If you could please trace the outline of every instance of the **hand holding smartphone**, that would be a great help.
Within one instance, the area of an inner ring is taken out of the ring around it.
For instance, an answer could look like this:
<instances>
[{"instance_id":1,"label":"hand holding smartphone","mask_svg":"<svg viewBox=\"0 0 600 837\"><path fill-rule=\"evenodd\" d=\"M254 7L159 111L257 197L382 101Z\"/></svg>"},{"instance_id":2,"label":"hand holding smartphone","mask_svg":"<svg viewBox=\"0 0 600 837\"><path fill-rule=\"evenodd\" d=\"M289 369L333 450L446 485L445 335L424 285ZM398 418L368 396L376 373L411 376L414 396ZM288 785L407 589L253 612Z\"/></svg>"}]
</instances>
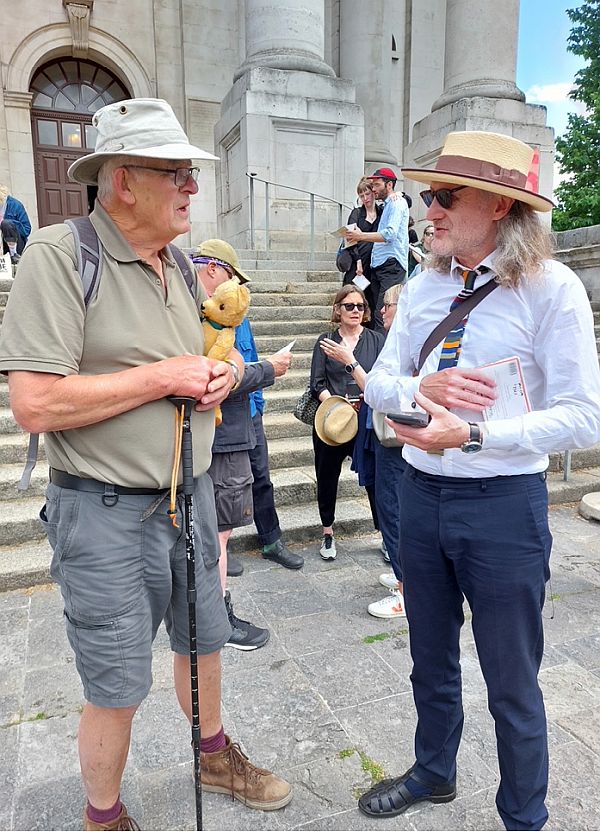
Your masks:
<instances>
[{"instance_id":1,"label":"hand holding smartphone","mask_svg":"<svg viewBox=\"0 0 600 837\"><path fill-rule=\"evenodd\" d=\"M411 413L398 413L396 414L386 414L386 418L387 418L396 423L419 428L426 428L432 418L429 414Z\"/></svg>"}]
</instances>

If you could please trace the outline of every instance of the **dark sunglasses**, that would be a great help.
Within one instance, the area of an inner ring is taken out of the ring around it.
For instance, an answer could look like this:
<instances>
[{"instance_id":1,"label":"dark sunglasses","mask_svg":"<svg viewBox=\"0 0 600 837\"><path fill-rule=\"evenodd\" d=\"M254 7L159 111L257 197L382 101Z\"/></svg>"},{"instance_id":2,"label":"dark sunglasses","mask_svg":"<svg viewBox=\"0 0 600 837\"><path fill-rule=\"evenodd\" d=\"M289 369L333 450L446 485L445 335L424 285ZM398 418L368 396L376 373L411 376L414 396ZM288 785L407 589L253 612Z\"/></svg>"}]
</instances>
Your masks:
<instances>
[{"instance_id":1,"label":"dark sunglasses","mask_svg":"<svg viewBox=\"0 0 600 837\"><path fill-rule=\"evenodd\" d=\"M356 309L360 312L364 312L365 308L365 303L342 303L340 304L348 313Z\"/></svg>"},{"instance_id":2,"label":"dark sunglasses","mask_svg":"<svg viewBox=\"0 0 600 837\"><path fill-rule=\"evenodd\" d=\"M427 207L432 205L434 199L436 199L442 208L448 210L452 207L454 200L453 194L462 189L466 188L466 186L459 186L451 189L445 188L434 190L430 189L420 192L420 196Z\"/></svg>"}]
</instances>

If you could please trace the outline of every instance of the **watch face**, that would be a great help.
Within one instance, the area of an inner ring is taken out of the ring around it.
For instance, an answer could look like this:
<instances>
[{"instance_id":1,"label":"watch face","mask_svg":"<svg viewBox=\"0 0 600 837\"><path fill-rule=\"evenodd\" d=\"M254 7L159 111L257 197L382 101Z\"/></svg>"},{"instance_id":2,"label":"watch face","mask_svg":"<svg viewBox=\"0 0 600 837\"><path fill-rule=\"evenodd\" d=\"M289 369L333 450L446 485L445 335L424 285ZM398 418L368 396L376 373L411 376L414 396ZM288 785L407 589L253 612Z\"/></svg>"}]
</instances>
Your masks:
<instances>
[{"instance_id":1,"label":"watch face","mask_svg":"<svg viewBox=\"0 0 600 837\"><path fill-rule=\"evenodd\" d=\"M481 442L477 441L470 441L464 443L461 447L462 452L467 453L472 453L479 452L482 448Z\"/></svg>"}]
</instances>

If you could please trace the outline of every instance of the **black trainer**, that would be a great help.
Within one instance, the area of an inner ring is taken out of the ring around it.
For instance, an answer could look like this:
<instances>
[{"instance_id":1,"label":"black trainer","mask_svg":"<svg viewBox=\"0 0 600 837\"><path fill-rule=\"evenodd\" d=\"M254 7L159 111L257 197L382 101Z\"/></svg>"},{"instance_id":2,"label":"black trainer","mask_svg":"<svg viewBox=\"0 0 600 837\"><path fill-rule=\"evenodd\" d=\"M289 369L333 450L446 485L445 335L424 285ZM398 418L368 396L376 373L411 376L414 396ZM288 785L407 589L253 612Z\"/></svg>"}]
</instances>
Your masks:
<instances>
[{"instance_id":1,"label":"black trainer","mask_svg":"<svg viewBox=\"0 0 600 837\"><path fill-rule=\"evenodd\" d=\"M231 600L230 592L226 590L225 597L225 602L232 631L230 638L225 644L226 646L233 647L239 650L249 651L258 649L266 644L270 637L268 629L264 628L260 628L247 621L242 620L235 616Z\"/></svg>"},{"instance_id":2,"label":"black trainer","mask_svg":"<svg viewBox=\"0 0 600 837\"><path fill-rule=\"evenodd\" d=\"M277 563L286 568L295 570L302 569L304 562L303 556L293 553L279 538L271 547L267 552L263 547L262 554L263 558Z\"/></svg>"},{"instance_id":3,"label":"black trainer","mask_svg":"<svg viewBox=\"0 0 600 837\"><path fill-rule=\"evenodd\" d=\"M227 552L227 577L238 577L242 575L244 571L244 566L242 562L228 551Z\"/></svg>"}]
</instances>

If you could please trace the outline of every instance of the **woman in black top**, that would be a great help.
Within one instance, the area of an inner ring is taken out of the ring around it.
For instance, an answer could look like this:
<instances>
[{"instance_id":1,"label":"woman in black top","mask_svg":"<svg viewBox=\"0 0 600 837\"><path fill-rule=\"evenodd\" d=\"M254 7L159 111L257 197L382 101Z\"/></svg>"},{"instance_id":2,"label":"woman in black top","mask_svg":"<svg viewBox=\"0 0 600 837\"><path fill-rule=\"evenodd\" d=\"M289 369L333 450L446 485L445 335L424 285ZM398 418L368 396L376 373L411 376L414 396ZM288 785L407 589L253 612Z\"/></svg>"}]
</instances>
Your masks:
<instances>
[{"instance_id":1,"label":"woman in black top","mask_svg":"<svg viewBox=\"0 0 600 837\"><path fill-rule=\"evenodd\" d=\"M358 288L351 285L342 288L335 297L332 316L332 323L340 323L337 331L320 335L313 350L311 370L311 391L320 402L332 395L344 396L357 402L359 427L357 437L347 443L335 446L325 444L313 429L313 440L319 512L323 528L323 536L320 553L324 560L333 560L336 556L336 550L333 529L338 486L342 463L346 457L352 457L356 441L364 452L365 446L366 422L367 408L362 398L366 374L372 367L383 345L384 335L365 328L363 324L370 319L370 311L364 293ZM365 486L371 506L375 527L379 528L375 509L374 486L374 468L363 458L363 466L359 475L359 483Z\"/></svg>"},{"instance_id":2,"label":"woman in black top","mask_svg":"<svg viewBox=\"0 0 600 837\"><path fill-rule=\"evenodd\" d=\"M383 205L377 205L370 181L366 177L362 177L357 186L357 192L362 205L353 209L348 218L347 224L356 223L359 229L364 232L373 232L377 231L381 215L383 211ZM370 281L371 271L371 255L373 242L359 242L350 249L352 257L352 266L344 275L342 285L350 284L357 275L361 276ZM374 303L371 297L370 286L364 291L371 310Z\"/></svg>"}]
</instances>

